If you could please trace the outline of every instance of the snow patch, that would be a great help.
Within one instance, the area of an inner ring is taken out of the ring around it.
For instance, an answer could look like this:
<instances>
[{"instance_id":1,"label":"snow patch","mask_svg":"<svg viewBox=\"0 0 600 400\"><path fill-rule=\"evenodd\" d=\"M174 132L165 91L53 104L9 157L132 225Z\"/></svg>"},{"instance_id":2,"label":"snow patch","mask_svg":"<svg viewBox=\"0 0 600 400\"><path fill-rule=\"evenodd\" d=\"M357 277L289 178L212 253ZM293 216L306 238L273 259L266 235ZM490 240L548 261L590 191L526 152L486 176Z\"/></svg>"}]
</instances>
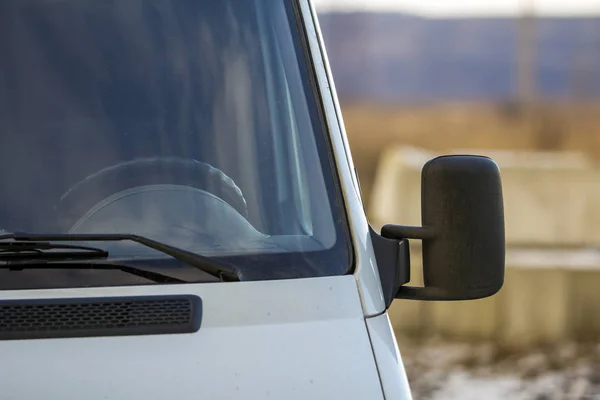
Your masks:
<instances>
[{"instance_id":1,"label":"snow patch","mask_svg":"<svg viewBox=\"0 0 600 400\"><path fill-rule=\"evenodd\" d=\"M577 345L568 343L550 348L511 353L488 344L482 345L447 343L439 344L405 345L402 354L415 400L494 400L498 399L527 400L569 400L600 399L600 348L596 345Z\"/></svg>"}]
</instances>

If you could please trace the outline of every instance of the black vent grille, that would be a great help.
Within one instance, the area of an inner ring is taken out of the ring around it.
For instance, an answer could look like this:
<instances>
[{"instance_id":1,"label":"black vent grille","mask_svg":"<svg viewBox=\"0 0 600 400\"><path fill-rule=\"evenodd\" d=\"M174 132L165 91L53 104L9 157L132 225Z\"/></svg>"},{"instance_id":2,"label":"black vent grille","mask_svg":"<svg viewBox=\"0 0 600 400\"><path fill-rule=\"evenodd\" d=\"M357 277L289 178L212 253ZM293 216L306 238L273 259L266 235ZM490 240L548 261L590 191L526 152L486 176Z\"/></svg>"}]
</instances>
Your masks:
<instances>
[{"instance_id":1,"label":"black vent grille","mask_svg":"<svg viewBox=\"0 0 600 400\"><path fill-rule=\"evenodd\" d=\"M79 337L191 333L197 331L200 327L202 312L201 298L194 296L155 296L148 297L64 299L0 301L0 340Z\"/></svg>"}]
</instances>

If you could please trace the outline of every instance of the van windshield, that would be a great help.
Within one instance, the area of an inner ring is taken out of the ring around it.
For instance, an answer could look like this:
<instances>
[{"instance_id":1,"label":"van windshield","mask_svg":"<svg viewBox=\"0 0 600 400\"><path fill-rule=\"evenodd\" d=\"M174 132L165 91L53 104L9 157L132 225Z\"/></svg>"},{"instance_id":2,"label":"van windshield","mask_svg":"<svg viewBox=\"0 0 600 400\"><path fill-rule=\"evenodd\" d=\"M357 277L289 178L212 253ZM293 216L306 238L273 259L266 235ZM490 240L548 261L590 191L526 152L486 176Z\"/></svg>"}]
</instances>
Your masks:
<instances>
[{"instance_id":1,"label":"van windshield","mask_svg":"<svg viewBox=\"0 0 600 400\"><path fill-rule=\"evenodd\" d=\"M0 232L137 234L205 256L227 260L245 269L253 279L290 278L344 274L349 270L350 258L343 207L339 197L326 136L322 127L299 32L297 12L290 0L1 0L0 9ZM160 266L176 265L178 261L136 243L93 243L121 260L160 260Z\"/></svg>"}]
</instances>

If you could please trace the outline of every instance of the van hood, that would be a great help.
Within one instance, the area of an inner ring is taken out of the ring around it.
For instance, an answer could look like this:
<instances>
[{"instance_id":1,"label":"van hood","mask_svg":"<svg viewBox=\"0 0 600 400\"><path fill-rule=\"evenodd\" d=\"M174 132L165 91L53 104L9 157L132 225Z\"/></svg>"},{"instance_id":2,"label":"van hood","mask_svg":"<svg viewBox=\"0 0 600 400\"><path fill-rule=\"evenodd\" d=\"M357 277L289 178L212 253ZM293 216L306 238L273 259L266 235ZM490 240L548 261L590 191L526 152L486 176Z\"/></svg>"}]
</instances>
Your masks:
<instances>
[{"instance_id":1,"label":"van hood","mask_svg":"<svg viewBox=\"0 0 600 400\"><path fill-rule=\"evenodd\" d=\"M4 300L32 299L109 298L128 296L197 295L202 301L200 328L193 333L128 336L0 340L0 383L2 398L14 400L53 399L117 400L182 399L384 399L355 281L352 276L260 282L209 283L201 284L76 289L0 291L0 312Z\"/></svg>"}]
</instances>

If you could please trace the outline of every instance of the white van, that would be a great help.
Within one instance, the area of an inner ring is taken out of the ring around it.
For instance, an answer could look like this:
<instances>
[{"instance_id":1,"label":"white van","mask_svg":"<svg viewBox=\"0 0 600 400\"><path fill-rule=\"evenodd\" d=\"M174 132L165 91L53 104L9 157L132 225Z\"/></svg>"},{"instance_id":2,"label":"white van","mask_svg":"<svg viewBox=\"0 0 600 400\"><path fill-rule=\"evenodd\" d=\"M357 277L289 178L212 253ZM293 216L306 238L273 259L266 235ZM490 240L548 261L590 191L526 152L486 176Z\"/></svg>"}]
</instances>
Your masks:
<instances>
[{"instance_id":1,"label":"white van","mask_svg":"<svg viewBox=\"0 0 600 400\"><path fill-rule=\"evenodd\" d=\"M502 288L504 273L504 227L500 173L494 161L479 156L451 156L432 159L423 170L423 227L385 226L379 234L368 225L315 12L309 0L1 0L0 5L0 360L0 399L14 400L289 399L411 399L410 389L386 310L394 298L425 300L464 300L490 296ZM409 239L422 240L425 287L409 287Z\"/></svg>"}]
</instances>

